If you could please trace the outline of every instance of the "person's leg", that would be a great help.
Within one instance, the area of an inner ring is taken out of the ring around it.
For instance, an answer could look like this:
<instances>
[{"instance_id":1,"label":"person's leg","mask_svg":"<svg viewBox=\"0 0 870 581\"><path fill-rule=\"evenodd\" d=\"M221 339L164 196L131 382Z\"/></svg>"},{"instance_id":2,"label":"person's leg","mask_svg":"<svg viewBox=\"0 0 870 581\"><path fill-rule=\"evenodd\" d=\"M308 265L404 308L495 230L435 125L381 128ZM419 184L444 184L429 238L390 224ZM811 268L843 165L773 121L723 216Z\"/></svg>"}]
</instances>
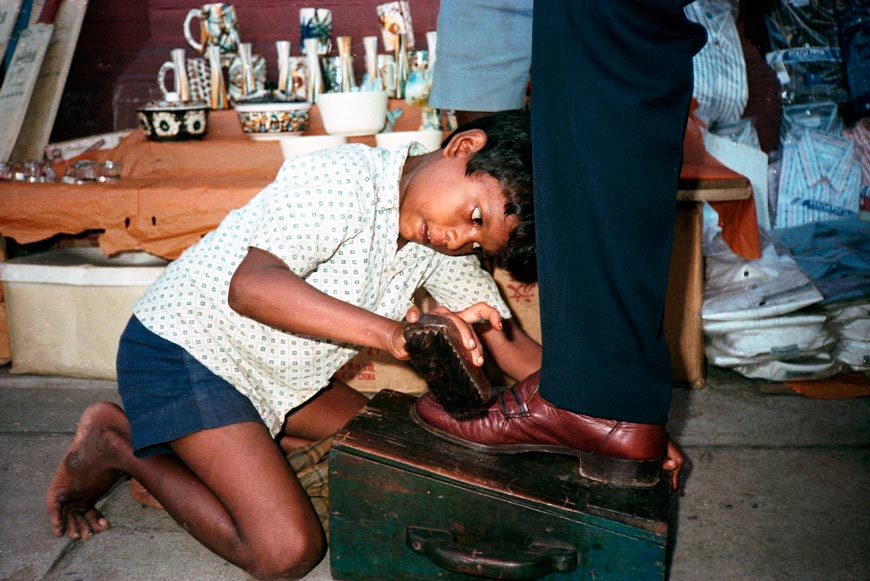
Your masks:
<instances>
[{"instance_id":1,"label":"person's leg","mask_svg":"<svg viewBox=\"0 0 870 581\"><path fill-rule=\"evenodd\" d=\"M671 372L662 323L683 139L692 89L692 56L704 41L703 29L686 21L680 0L616 0L609 2L557 0L534 3L531 116L535 182L535 215L543 352L542 369L496 396L484 409L468 410L468 414L450 414L428 394L417 401L413 413L418 424L437 435L487 453L550 452L579 456L581 475L597 481L631 487L655 486L661 467L672 472L671 485L676 488L684 457L664 431L670 398Z\"/></svg>"},{"instance_id":2,"label":"person's leg","mask_svg":"<svg viewBox=\"0 0 870 581\"><path fill-rule=\"evenodd\" d=\"M177 455L161 454L144 458L135 458L130 442L129 422L121 409L113 404L100 402L88 408L82 418L76 436L56 473L47 493L46 502L54 533L83 539L109 526L93 505L122 474L129 474L147 487L173 518L203 544L223 558L260 577L301 577L322 559L325 548L322 528L305 494L270 435L261 423L246 422L198 432L172 442L170 446Z\"/></svg>"},{"instance_id":3,"label":"person's leg","mask_svg":"<svg viewBox=\"0 0 870 581\"><path fill-rule=\"evenodd\" d=\"M455 110L459 125L499 111L522 109L524 102L531 58L531 30L532 0L442 0L439 7L437 56L429 102L433 108Z\"/></svg>"},{"instance_id":4,"label":"person's leg","mask_svg":"<svg viewBox=\"0 0 870 581\"><path fill-rule=\"evenodd\" d=\"M284 454L290 454L300 448L332 435L358 413L369 400L344 382L334 380L332 384L300 408L289 414L282 431L275 439ZM157 509L162 509L161 505L139 481L132 479L129 486L131 496L139 503Z\"/></svg>"},{"instance_id":5,"label":"person's leg","mask_svg":"<svg viewBox=\"0 0 870 581\"><path fill-rule=\"evenodd\" d=\"M330 385L300 407L288 414L282 431L276 439L286 454L299 447L334 434L357 414L369 402L366 397L342 381L333 380Z\"/></svg>"},{"instance_id":6,"label":"person's leg","mask_svg":"<svg viewBox=\"0 0 870 581\"><path fill-rule=\"evenodd\" d=\"M77 433L47 492L46 503L55 534L83 538L109 527L93 505L125 473L140 482L167 511L197 539L220 556L260 577L301 576L320 560L325 550L324 534L310 501L250 400L179 347L149 331L134 316L123 333L118 350L118 384L125 410L105 402L91 406L83 416Z\"/></svg>"},{"instance_id":7,"label":"person's leg","mask_svg":"<svg viewBox=\"0 0 870 581\"><path fill-rule=\"evenodd\" d=\"M700 40L698 27L685 20L681 0L584 1L557 0L535 3L531 101L535 182L535 204L543 353L540 394L558 408L594 416L648 424L666 423L672 383L669 355L661 329L673 232L677 183L681 162L683 138L692 90L692 57Z\"/></svg>"}]
</instances>

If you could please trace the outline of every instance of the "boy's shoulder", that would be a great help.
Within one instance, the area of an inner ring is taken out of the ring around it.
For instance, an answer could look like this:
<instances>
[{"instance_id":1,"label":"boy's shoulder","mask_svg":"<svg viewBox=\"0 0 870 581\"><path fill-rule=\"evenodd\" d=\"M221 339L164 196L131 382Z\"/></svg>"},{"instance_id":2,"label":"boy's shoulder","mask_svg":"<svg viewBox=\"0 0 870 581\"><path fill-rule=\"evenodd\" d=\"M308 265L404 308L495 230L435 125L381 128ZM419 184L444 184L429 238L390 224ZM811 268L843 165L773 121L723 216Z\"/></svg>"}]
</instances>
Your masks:
<instances>
[{"instance_id":1,"label":"boy's shoulder","mask_svg":"<svg viewBox=\"0 0 870 581\"><path fill-rule=\"evenodd\" d=\"M309 170L313 168L326 170L340 168L344 166L360 168L366 166L376 167L388 163L389 157L388 152L360 143L347 143L333 147L287 158L282 165L281 171L297 171L301 169Z\"/></svg>"}]
</instances>

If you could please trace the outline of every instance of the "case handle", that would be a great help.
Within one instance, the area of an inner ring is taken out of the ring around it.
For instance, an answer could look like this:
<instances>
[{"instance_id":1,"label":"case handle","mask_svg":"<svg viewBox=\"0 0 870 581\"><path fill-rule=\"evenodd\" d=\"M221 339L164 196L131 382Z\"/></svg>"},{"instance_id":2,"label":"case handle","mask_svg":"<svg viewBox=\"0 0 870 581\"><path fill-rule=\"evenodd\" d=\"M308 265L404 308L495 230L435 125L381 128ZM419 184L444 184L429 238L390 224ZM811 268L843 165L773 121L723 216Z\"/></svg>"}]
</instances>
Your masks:
<instances>
[{"instance_id":1,"label":"case handle","mask_svg":"<svg viewBox=\"0 0 870 581\"><path fill-rule=\"evenodd\" d=\"M436 566L455 573L501 579L522 580L532 580L556 573L568 573L576 569L578 562L576 547L556 541L535 541L524 547L510 547L503 543L485 545L476 547L467 547L456 541L454 537L449 531L419 527L408 527L405 532L406 545L413 551L426 557Z\"/></svg>"}]
</instances>

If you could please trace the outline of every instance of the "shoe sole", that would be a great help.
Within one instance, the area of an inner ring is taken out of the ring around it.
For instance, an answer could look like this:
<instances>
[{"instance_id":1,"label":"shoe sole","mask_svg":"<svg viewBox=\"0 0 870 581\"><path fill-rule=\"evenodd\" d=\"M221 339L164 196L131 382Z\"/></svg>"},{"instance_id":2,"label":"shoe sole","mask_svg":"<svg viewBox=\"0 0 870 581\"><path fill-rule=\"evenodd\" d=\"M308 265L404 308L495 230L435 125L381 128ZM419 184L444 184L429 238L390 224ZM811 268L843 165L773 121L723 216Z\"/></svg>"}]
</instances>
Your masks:
<instances>
[{"instance_id":1,"label":"shoe sole","mask_svg":"<svg viewBox=\"0 0 870 581\"><path fill-rule=\"evenodd\" d=\"M493 396L491 385L480 367L475 366L466 358L464 348L455 341L453 336L458 336L458 331L450 320L442 317L423 314L418 322L410 325L403 331L406 342L405 348L411 356L410 362L415 371L426 381L433 396L448 412L482 406Z\"/></svg>"},{"instance_id":2,"label":"shoe sole","mask_svg":"<svg viewBox=\"0 0 870 581\"><path fill-rule=\"evenodd\" d=\"M562 446L541 444L522 444L493 446L470 441L454 435L430 424L420 417L414 405L409 410L412 419L419 427L432 434L453 443L478 452L495 455L527 453L532 452L548 453L572 456L579 458L579 475L587 479L619 488L648 489L658 485L662 466L662 459L654 460L633 460L616 458L582 451L577 449Z\"/></svg>"}]
</instances>

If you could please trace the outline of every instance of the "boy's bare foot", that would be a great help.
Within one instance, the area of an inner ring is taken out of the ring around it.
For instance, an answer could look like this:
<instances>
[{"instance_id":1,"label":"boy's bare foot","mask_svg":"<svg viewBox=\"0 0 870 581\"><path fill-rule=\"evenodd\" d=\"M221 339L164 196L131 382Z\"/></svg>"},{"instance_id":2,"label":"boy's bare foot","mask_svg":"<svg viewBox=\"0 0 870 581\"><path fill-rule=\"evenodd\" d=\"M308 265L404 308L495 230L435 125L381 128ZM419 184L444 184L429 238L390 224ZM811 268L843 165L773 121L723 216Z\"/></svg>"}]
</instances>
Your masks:
<instances>
[{"instance_id":1,"label":"boy's bare foot","mask_svg":"<svg viewBox=\"0 0 870 581\"><path fill-rule=\"evenodd\" d=\"M107 402L97 402L88 407L81 417L76 434L54 475L46 495L46 506L55 536L67 535L71 539L86 539L109 528L109 522L95 507L95 503L106 493L122 474L116 467L124 445L129 450L129 426L125 415L117 405Z\"/></svg>"},{"instance_id":2,"label":"boy's bare foot","mask_svg":"<svg viewBox=\"0 0 870 581\"><path fill-rule=\"evenodd\" d=\"M141 504L155 509L162 510L163 508L162 504L138 481L134 479L131 479L129 485L130 495L135 501Z\"/></svg>"}]
</instances>

